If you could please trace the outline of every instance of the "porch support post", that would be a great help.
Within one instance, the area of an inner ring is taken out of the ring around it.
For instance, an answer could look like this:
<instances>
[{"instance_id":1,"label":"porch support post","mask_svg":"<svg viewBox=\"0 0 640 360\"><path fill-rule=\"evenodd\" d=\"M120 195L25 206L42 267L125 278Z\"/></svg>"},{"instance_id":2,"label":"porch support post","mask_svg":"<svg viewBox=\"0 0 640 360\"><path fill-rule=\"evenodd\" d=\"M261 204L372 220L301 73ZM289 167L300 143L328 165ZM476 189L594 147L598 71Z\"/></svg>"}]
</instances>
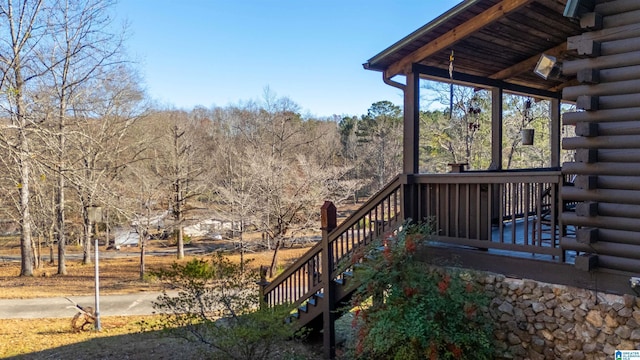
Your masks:
<instances>
[{"instance_id":1,"label":"porch support post","mask_svg":"<svg viewBox=\"0 0 640 360\"><path fill-rule=\"evenodd\" d=\"M559 98L552 98L550 101L550 110L549 108L551 122L550 126L551 126L550 132L551 136L551 167L561 167L561 158L560 154L561 148L561 117L560 113L561 109L561 102Z\"/></svg>"},{"instance_id":2,"label":"porch support post","mask_svg":"<svg viewBox=\"0 0 640 360\"><path fill-rule=\"evenodd\" d=\"M333 267L333 250L332 246L329 242L329 234L337 225L337 211L335 205L329 201L325 201L321 209L322 250L322 254L321 258L322 264L322 279L324 295L323 298L323 347L325 359L335 359L335 323L336 317L335 284L332 277Z\"/></svg>"},{"instance_id":3,"label":"porch support post","mask_svg":"<svg viewBox=\"0 0 640 360\"><path fill-rule=\"evenodd\" d=\"M503 130L503 89L499 87L495 87L491 89L492 95L492 106L491 129L491 163L488 170L501 170L503 160L502 156L503 150L502 144Z\"/></svg>"},{"instance_id":4,"label":"porch support post","mask_svg":"<svg viewBox=\"0 0 640 360\"><path fill-rule=\"evenodd\" d=\"M404 124L403 141L403 174L416 174L419 170L419 74L414 71L406 74L406 85L404 88L404 116L403 120Z\"/></svg>"},{"instance_id":5,"label":"porch support post","mask_svg":"<svg viewBox=\"0 0 640 360\"><path fill-rule=\"evenodd\" d=\"M401 196L401 217L400 221L411 219L415 222L424 220L420 218L419 207L419 191L418 186L415 182L414 174L404 174L400 176Z\"/></svg>"},{"instance_id":6,"label":"porch support post","mask_svg":"<svg viewBox=\"0 0 640 360\"><path fill-rule=\"evenodd\" d=\"M417 211L418 196L416 184L413 183L413 174L419 173L419 77L419 72L414 70L406 75L406 85L404 88L404 108L403 157L403 175L401 178L402 189L401 196L402 221L410 218L416 221L420 220Z\"/></svg>"}]
</instances>

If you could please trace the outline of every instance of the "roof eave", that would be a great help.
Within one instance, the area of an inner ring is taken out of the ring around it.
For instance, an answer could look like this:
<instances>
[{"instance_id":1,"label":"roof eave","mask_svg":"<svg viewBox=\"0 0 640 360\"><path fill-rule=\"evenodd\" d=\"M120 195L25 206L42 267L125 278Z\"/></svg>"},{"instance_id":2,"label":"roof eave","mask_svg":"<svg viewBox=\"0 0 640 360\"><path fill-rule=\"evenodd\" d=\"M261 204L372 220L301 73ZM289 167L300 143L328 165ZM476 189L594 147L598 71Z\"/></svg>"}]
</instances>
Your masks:
<instances>
[{"instance_id":1,"label":"roof eave","mask_svg":"<svg viewBox=\"0 0 640 360\"><path fill-rule=\"evenodd\" d=\"M449 10L397 42L373 57L363 64L363 68L367 70L385 71L386 67L380 65L383 59L399 50L416 39L431 31L443 23L447 22L451 18L466 10L469 7L483 0L465 0Z\"/></svg>"}]
</instances>

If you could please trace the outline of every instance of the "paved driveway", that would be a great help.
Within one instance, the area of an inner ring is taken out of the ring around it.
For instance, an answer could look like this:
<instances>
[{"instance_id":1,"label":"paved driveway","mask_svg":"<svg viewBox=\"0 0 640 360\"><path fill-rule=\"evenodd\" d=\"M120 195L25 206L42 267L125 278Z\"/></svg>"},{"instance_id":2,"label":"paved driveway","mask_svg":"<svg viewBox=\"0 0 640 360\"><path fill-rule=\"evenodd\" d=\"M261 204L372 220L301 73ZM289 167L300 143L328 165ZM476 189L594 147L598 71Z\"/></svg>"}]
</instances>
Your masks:
<instances>
[{"instance_id":1,"label":"paved driveway","mask_svg":"<svg viewBox=\"0 0 640 360\"><path fill-rule=\"evenodd\" d=\"M0 319L19 318L47 318L72 317L77 311L67 306L73 306L69 301L62 297L56 297L52 298L22 299L0 299ZM121 315L148 315L153 313L152 302L156 300L159 294L154 292L119 295L100 295L100 316ZM78 296L69 298L82 306L94 306L95 296Z\"/></svg>"}]
</instances>

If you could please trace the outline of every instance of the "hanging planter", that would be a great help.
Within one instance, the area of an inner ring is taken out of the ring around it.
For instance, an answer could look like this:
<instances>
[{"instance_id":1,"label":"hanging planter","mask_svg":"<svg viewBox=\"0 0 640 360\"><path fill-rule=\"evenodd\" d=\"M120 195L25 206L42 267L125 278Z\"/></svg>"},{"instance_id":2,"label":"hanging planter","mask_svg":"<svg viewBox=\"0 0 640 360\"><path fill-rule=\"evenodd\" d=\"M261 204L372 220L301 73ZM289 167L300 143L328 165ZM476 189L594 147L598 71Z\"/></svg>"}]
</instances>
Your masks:
<instances>
[{"instance_id":1,"label":"hanging planter","mask_svg":"<svg viewBox=\"0 0 640 360\"><path fill-rule=\"evenodd\" d=\"M522 129L521 133L522 139L522 145L533 145L534 143L534 129Z\"/></svg>"},{"instance_id":2,"label":"hanging planter","mask_svg":"<svg viewBox=\"0 0 640 360\"><path fill-rule=\"evenodd\" d=\"M531 111L532 105L532 101L530 98L525 101L524 108L522 127L521 133L522 139L522 145L534 145L534 129L523 128L532 122L533 119Z\"/></svg>"}]
</instances>

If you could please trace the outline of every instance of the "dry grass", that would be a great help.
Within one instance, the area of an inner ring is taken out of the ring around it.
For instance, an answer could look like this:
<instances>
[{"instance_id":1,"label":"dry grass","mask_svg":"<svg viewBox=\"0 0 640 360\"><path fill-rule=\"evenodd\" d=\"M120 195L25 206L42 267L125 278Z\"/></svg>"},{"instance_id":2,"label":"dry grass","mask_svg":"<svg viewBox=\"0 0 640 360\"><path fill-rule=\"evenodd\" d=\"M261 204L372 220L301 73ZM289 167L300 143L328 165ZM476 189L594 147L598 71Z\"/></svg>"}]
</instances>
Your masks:
<instances>
[{"instance_id":1,"label":"dry grass","mask_svg":"<svg viewBox=\"0 0 640 360\"><path fill-rule=\"evenodd\" d=\"M0 358L14 357L18 359L86 359L92 358L105 359L137 359L146 358L140 354L148 354L150 359L155 354L160 354L159 358L165 359L198 358L198 352L204 348L176 339L166 338L157 333L150 332L142 333L139 322L150 317L104 317L102 321L103 328L102 332L88 331L76 333L71 330L69 319L4 319L0 326Z\"/></svg>"},{"instance_id":2,"label":"dry grass","mask_svg":"<svg viewBox=\"0 0 640 360\"><path fill-rule=\"evenodd\" d=\"M71 318L53 319L1 319L0 324L0 358L27 359L197 359L206 357L207 348L199 344L188 343L181 339L169 338L162 333L142 330L140 321L154 322L154 317L133 316L129 317L102 317L102 331L72 332L70 324ZM0 241L0 265L0 298L28 298L93 295L94 265L82 265L80 260L67 260L68 276L56 275L57 267L47 266L37 270L35 277L19 277L20 263L15 261L5 261L8 256L18 254L14 241ZM119 294L146 291L161 291L161 284L152 280L144 281L139 280L139 248L128 248L121 251L118 258L100 258L100 281L102 294ZM295 359L318 359L317 351L296 343L286 343L282 347L299 355ZM165 268L177 260L174 255L146 257L147 270ZM281 249L278 256L281 269L306 252L307 248ZM257 267L271 264L272 251L246 254L246 258L251 260L251 266ZM239 261L239 254L230 254L232 261ZM186 256L182 261L188 261L195 256ZM208 255L197 255L202 258ZM80 249L71 249L76 252Z\"/></svg>"},{"instance_id":3,"label":"dry grass","mask_svg":"<svg viewBox=\"0 0 640 360\"><path fill-rule=\"evenodd\" d=\"M153 322L155 318L148 316L139 316L123 317L102 317L102 331L71 332L68 319L15 319L3 320L0 324L0 358L23 359L115 359L163 359L168 360L199 359L208 358L212 350L203 344L188 342L182 339L169 337L164 333L153 331L142 331L141 321ZM281 359L292 358L287 354L296 353L295 359L320 359L320 349L293 342L282 344L274 358Z\"/></svg>"},{"instance_id":4,"label":"dry grass","mask_svg":"<svg viewBox=\"0 0 640 360\"><path fill-rule=\"evenodd\" d=\"M57 266L47 265L40 269L36 270L34 277L19 277L20 267L19 262L0 262L0 298L8 299L13 298L30 298L93 295L94 265L83 265L80 260L67 260L67 276L57 275ZM106 295L111 294L123 294L144 291L161 291L161 284L153 281L141 281L139 274L140 261L138 248L127 248L119 252L117 258L101 258L99 262L101 293ZM145 256L146 269L151 270L155 269L166 268L174 262L185 262L196 257L202 258L208 255L188 255L182 260L178 261L174 255L163 256ZM278 257L279 268L284 268L307 251L307 248L280 249ZM273 253L268 251L253 253L246 253L245 258L251 260L250 266L270 265ZM239 262L240 254L230 254L229 258L233 261ZM0 255L5 254L0 246Z\"/></svg>"}]
</instances>

